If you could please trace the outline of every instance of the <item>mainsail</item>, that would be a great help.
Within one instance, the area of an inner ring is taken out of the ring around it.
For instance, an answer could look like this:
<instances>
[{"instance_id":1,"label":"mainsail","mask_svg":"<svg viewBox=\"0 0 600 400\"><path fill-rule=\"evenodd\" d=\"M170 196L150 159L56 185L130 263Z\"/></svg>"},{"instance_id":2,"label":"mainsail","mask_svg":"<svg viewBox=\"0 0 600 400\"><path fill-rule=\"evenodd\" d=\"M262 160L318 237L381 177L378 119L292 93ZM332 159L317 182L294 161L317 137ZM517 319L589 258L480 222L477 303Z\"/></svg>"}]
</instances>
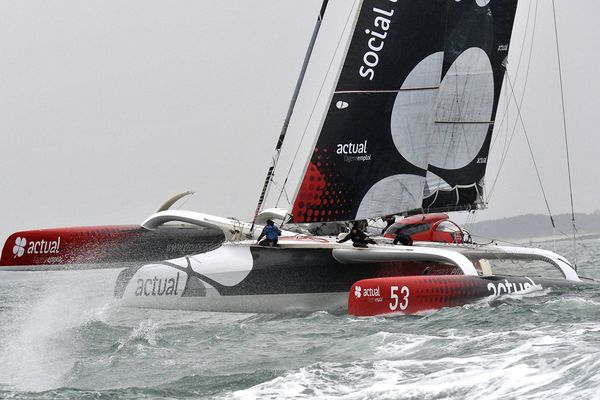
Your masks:
<instances>
[{"instance_id":1,"label":"mainsail","mask_svg":"<svg viewBox=\"0 0 600 400\"><path fill-rule=\"evenodd\" d=\"M495 116L500 94L517 0L365 0L360 8L357 21L337 84L319 135L293 204L292 214L296 222L306 222L365 219L420 210L437 211L466 210L476 208L482 202L483 182Z\"/></svg>"}]
</instances>

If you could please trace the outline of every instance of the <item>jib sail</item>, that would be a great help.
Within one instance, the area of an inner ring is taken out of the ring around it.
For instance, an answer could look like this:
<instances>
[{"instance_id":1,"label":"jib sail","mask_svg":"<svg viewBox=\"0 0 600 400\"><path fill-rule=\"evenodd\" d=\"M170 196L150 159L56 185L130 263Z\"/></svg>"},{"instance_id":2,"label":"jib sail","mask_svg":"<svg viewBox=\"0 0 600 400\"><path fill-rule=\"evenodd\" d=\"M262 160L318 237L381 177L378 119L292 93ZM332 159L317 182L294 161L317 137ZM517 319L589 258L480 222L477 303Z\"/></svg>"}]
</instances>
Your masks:
<instances>
[{"instance_id":1,"label":"jib sail","mask_svg":"<svg viewBox=\"0 0 600 400\"><path fill-rule=\"evenodd\" d=\"M360 9L355 30L323 125L293 204L292 214L296 222L304 222L363 219L420 210L460 210L476 208L482 201L482 188L493 126L504 73L502 64L507 56L517 0L365 0Z\"/></svg>"}]
</instances>

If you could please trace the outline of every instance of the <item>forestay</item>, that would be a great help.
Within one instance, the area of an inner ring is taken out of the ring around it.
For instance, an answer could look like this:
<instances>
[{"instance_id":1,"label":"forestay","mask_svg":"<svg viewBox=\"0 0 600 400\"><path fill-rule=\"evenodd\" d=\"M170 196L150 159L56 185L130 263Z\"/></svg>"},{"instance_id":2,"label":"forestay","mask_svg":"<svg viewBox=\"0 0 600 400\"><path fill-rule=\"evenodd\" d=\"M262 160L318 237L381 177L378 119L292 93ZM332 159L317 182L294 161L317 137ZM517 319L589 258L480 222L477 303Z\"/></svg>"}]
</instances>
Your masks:
<instances>
[{"instance_id":1,"label":"forestay","mask_svg":"<svg viewBox=\"0 0 600 400\"><path fill-rule=\"evenodd\" d=\"M330 105L293 204L292 213L296 222L304 222L363 219L418 210L443 211L474 209L481 205L483 184L494 120L504 73L503 63L507 56L517 0L365 0L360 8L356 25Z\"/></svg>"}]
</instances>

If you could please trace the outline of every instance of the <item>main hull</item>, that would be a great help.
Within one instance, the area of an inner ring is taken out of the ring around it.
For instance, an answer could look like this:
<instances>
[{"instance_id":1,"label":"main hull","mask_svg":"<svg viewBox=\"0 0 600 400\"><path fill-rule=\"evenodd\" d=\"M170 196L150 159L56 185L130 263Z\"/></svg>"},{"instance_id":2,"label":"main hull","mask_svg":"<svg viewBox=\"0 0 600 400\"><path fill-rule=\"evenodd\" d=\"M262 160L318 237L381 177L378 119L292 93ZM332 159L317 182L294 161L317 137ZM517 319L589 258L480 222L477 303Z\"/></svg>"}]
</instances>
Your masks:
<instances>
[{"instance_id":1,"label":"main hull","mask_svg":"<svg viewBox=\"0 0 600 400\"><path fill-rule=\"evenodd\" d=\"M126 269L119 276L115 290L115 297L122 298L125 305L139 307L203 310L207 311L264 312L328 310L344 310L347 306L347 294L353 283L359 280L376 277L420 275L427 273L434 275L459 274L460 270L454 266L431 262L427 263L414 261L362 262L341 262L335 258L333 249L313 247L283 248L269 248L250 245L225 245L216 250L191 257Z\"/></svg>"},{"instance_id":2,"label":"main hull","mask_svg":"<svg viewBox=\"0 0 600 400\"><path fill-rule=\"evenodd\" d=\"M115 294L125 306L149 308L239 312L285 312L325 310L344 313L348 308L348 297L359 281L375 281L379 279L399 279L407 277L423 277L438 278L463 276L475 281L481 281L476 295L458 290L455 294L456 304L495 295L488 288L488 282L499 277L480 277L483 271L477 269L465 256L454 250L423 247L379 246L363 249L332 243L283 243L282 248L272 248L246 244L226 245L210 252L157 263L134 267L123 270L116 281ZM528 284L526 289L578 285L577 280L564 279L541 281L536 278L535 285ZM523 258L523 254L514 252L513 256ZM477 250L477 257L481 256L483 250ZM447 293L453 289L440 287ZM514 277L505 277L511 281Z\"/></svg>"}]
</instances>

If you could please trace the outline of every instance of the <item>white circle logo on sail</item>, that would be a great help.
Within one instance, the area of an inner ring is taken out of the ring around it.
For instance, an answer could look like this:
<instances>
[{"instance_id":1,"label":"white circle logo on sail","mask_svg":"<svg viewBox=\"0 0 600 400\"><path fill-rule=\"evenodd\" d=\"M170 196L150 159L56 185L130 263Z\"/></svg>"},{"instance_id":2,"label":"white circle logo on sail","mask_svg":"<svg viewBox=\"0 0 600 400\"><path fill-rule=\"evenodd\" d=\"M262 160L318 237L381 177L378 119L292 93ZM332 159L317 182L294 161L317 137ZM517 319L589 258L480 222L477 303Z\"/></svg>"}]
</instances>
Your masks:
<instances>
[{"instance_id":1,"label":"white circle logo on sail","mask_svg":"<svg viewBox=\"0 0 600 400\"><path fill-rule=\"evenodd\" d=\"M435 113L435 124L433 134L430 141L429 164L441 168L450 170L464 167L474 160L484 144L489 128L493 111L494 93L494 83L492 65L485 51L477 47L472 47L463 52L452 65L442 81L439 90Z\"/></svg>"},{"instance_id":2,"label":"white circle logo on sail","mask_svg":"<svg viewBox=\"0 0 600 400\"><path fill-rule=\"evenodd\" d=\"M13 249L14 258L20 257L24 254L25 250L25 245L26 247L27 242L26 238L17 237L15 241L15 245Z\"/></svg>"},{"instance_id":3,"label":"white circle logo on sail","mask_svg":"<svg viewBox=\"0 0 600 400\"><path fill-rule=\"evenodd\" d=\"M441 71L443 56L442 52L432 54L419 63L407 77L395 100L391 121L391 130L393 141L401 155L415 166L426 170L429 165L448 170L455 170L466 166L474 159L481 149L487 135L493 110L494 94L493 72L490 60L485 51L477 47L472 47L460 54L449 69L441 82L436 78L436 71Z\"/></svg>"},{"instance_id":4,"label":"white circle logo on sail","mask_svg":"<svg viewBox=\"0 0 600 400\"><path fill-rule=\"evenodd\" d=\"M428 168L428 157L430 137L435 129L435 109L440 83L444 53L437 52L424 58L409 74L404 81L401 88L396 97L391 116L391 132L393 141L397 149L404 158L414 165L424 170Z\"/></svg>"}]
</instances>

